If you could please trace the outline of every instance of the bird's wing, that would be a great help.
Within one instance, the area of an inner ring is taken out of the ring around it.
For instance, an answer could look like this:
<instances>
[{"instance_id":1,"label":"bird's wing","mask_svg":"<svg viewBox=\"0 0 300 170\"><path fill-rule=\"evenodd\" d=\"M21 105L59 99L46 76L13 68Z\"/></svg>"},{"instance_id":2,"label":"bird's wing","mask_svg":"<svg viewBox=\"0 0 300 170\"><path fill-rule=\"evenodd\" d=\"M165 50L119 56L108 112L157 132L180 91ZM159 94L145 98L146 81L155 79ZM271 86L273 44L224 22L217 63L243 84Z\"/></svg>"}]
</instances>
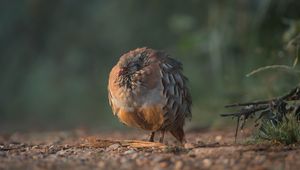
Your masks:
<instances>
[{"instance_id":1,"label":"bird's wing","mask_svg":"<svg viewBox=\"0 0 300 170\"><path fill-rule=\"evenodd\" d=\"M192 102L188 87L187 86L187 79L182 73L182 64L179 62L173 59L168 57L164 57L162 60L161 65L161 72L163 89L163 94L166 98L167 102L164 108L166 113L165 112L166 123L165 121L165 126L166 128L177 122L181 122L184 123L185 118L191 118L191 104Z\"/></svg>"}]
</instances>

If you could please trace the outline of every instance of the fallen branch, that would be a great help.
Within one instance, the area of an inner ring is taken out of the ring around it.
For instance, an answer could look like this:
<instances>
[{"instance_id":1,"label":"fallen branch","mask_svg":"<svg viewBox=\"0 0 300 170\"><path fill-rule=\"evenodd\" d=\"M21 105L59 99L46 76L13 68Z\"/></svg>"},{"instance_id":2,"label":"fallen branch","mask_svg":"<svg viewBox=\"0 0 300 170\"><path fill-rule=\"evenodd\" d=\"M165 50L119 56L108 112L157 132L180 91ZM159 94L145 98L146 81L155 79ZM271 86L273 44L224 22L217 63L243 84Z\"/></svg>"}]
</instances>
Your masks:
<instances>
[{"instance_id":1,"label":"fallen branch","mask_svg":"<svg viewBox=\"0 0 300 170\"><path fill-rule=\"evenodd\" d=\"M116 144L123 147L127 147L129 146L133 148L163 148L167 146L161 143L144 141L134 140L113 140L103 139L93 136L91 137L83 138L82 141L79 146L81 147L85 147L102 148L106 148L114 144Z\"/></svg>"},{"instance_id":2,"label":"fallen branch","mask_svg":"<svg viewBox=\"0 0 300 170\"><path fill-rule=\"evenodd\" d=\"M271 113L275 112L279 114L280 115L277 116L286 118L286 113L296 108L294 107L287 108L287 102L289 101L293 101L300 100L300 87L296 87L288 93L282 96L275 98L267 100L258 101L243 103L237 103L224 106L227 108L240 107L239 111L232 113L221 114L221 116L226 117L231 116L229 117L237 118L237 124L235 134L235 142L237 137L239 127L241 129L242 129L249 118L253 118L258 112L258 117L255 121L256 123L271 112ZM243 121L241 125L240 127L240 123L241 119Z\"/></svg>"}]
</instances>

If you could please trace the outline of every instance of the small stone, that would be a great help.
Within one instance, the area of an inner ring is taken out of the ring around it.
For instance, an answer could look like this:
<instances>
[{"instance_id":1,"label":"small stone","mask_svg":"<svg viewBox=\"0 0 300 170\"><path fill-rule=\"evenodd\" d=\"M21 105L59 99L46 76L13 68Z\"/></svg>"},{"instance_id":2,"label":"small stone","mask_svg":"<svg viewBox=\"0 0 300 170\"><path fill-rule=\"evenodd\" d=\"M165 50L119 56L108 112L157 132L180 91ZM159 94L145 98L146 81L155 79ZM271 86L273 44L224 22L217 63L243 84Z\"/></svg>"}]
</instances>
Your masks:
<instances>
[{"instance_id":1,"label":"small stone","mask_svg":"<svg viewBox=\"0 0 300 170\"><path fill-rule=\"evenodd\" d=\"M132 154L136 152L135 150L131 149L126 151L125 150L124 154Z\"/></svg>"},{"instance_id":2,"label":"small stone","mask_svg":"<svg viewBox=\"0 0 300 170\"><path fill-rule=\"evenodd\" d=\"M236 164L235 160L234 159L230 159L229 161L229 165L232 166Z\"/></svg>"},{"instance_id":3,"label":"small stone","mask_svg":"<svg viewBox=\"0 0 300 170\"><path fill-rule=\"evenodd\" d=\"M227 159L223 159L223 164L228 164L229 162L229 160Z\"/></svg>"},{"instance_id":4,"label":"small stone","mask_svg":"<svg viewBox=\"0 0 300 170\"><path fill-rule=\"evenodd\" d=\"M266 156L259 155L255 157L254 160L257 164L261 164L263 161L264 163L265 157Z\"/></svg>"},{"instance_id":5,"label":"small stone","mask_svg":"<svg viewBox=\"0 0 300 170\"><path fill-rule=\"evenodd\" d=\"M66 154L68 152L64 150L61 150L57 152L57 155L62 156Z\"/></svg>"},{"instance_id":6,"label":"small stone","mask_svg":"<svg viewBox=\"0 0 300 170\"><path fill-rule=\"evenodd\" d=\"M6 155L7 154L3 151L0 151L0 157L5 157Z\"/></svg>"},{"instance_id":7,"label":"small stone","mask_svg":"<svg viewBox=\"0 0 300 170\"><path fill-rule=\"evenodd\" d=\"M132 159L136 159L138 157L138 153L133 153L131 157Z\"/></svg>"},{"instance_id":8,"label":"small stone","mask_svg":"<svg viewBox=\"0 0 300 170\"><path fill-rule=\"evenodd\" d=\"M153 160L153 162L161 162L165 160L165 158L161 156L156 156Z\"/></svg>"},{"instance_id":9,"label":"small stone","mask_svg":"<svg viewBox=\"0 0 300 170\"><path fill-rule=\"evenodd\" d=\"M105 166L105 162L103 161L99 161L97 165L99 168L104 168Z\"/></svg>"},{"instance_id":10,"label":"small stone","mask_svg":"<svg viewBox=\"0 0 300 170\"><path fill-rule=\"evenodd\" d=\"M63 148L63 149L67 149L71 147L69 146L71 145L65 144Z\"/></svg>"},{"instance_id":11,"label":"small stone","mask_svg":"<svg viewBox=\"0 0 300 170\"><path fill-rule=\"evenodd\" d=\"M164 161L160 163L159 164L161 168L165 168L168 167L169 163L165 161Z\"/></svg>"},{"instance_id":12,"label":"small stone","mask_svg":"<svg viewBox=\"0 0 300 170\"><path fill-rule=\"evenodd\" d=\"M183 168L183 162L181 161L177 161L175 164L174 168L175 170L179 170Z\"/></svg>"},{"instance_id":13,"label":"small stone","mask_svg":"<svg viewBox=\"0 0 300 170\"><path fill-rule=\"evenodd\" d=\"M149 160L145 159L140 158L136 159L136 164L139 166L143 166L141 165L147 164L145 163Z\"/></svg>"},{"instance_id":14,"label":"small stone","mask_svg":"<svg viewBox=\"0 0 300 170\"><path fill-rule=\"evenodd\" d=\"M123 157L120 159L120 161L123 165L124 164L128 163L129 161L127 158Z\"/></svg>"},{"instance_id":15,"label":"small stone","mask_svg":"<svg viewBox=\"0 0 300 170\"><path fill-rule=\"evenodd\" d=\"M110 151L115 150L120 147L120 144L114 144L110 145L107 149L107 151Z\"/></svg>"},{"instance_id":16,"label":"small stone","mask_svg":"<svg viewBox=\"0 0 300 170\"><path fill-rule=\"evenodd\" d=\"M189 153L188 156L192 158L195 158L197 156L193 153Z\"/></svg>"},{"instance_id":17,"label":"small stone","mask_svg":"<svg viewBox=\"0 0 300 170\"><path fill-rule=\"evenodd\" d=\"M220 135L219 135L215 137L215 141L218 142L220 142L222 140L222 136Z\"/></svg>"},{"instance_id":18,"label":"small stone","mask_svg":"<svg viewBox=\"0 0 300 170\"><path fill-rule=\"evenodd\" d=\"M193 149L195 146L191 143L185 143L184 146L185 149Z\"/></svg>"},{"instance_id":19,"label":"small stone","mask_svg":"<svg viewBox=\"0 0 300 170\"><path fill-rule=\"evenodd\" d=\"M87 151L83 153L82 156L87 157L88 157L92 156L93 152L89 151Z\"/></svg>"},{"instance_id":20,"label":"small stone","mask_svg":"<svg viewBox=\"0 0 300 170\"><path fill-rule=\"evenodd\" d=\"M203 162L204 167L208 168L209 167L212 165L212 161L209 159L205 159L201 162Z\"/></svg>"}]
</instances>

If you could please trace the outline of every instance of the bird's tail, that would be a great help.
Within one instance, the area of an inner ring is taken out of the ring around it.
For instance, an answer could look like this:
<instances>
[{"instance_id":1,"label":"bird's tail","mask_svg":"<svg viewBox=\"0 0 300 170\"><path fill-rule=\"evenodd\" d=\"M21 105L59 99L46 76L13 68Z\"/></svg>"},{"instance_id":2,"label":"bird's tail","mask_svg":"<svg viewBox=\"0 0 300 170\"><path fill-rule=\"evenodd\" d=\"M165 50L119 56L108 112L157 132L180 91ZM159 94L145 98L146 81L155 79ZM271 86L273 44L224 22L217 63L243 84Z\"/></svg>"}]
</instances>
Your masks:
<instances>
[{"instance_id":1,"label":"bird's tail","mask_svg":"<svg viewBox=\"0 0 300 170\"><path fill-rule=\"evenodd\" d=\"M184 131L183 132L183 127L177 126L179 127L173 128L175 129L170 130L170 133L182 144L186 143Z\"/></svg>"}]
</instances>

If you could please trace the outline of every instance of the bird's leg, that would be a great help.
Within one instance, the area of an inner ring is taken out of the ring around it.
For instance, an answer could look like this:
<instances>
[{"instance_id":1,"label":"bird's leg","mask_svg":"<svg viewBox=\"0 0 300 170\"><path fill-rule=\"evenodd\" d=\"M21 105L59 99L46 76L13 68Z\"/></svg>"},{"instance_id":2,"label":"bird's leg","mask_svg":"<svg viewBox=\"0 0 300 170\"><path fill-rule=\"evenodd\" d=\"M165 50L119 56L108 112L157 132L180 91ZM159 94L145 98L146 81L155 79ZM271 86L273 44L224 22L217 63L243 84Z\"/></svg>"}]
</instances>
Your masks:
<instances>
[{"instance_id":1,"label":"bird's leg","mask_svg":"<svg viewBox=\"0 0 300 170\"><path fill-rule=\"evenodd\" d=\"M154 140L155 132L151 132L149 140L149 142L154 142Z\"/></svg>"},{"instance_id":2,"label":"bird's leg","mask_svg":"<svg viewBox=\"0 0 300 170\"><path fill-rule=\"evenodd\" d=\"M161 143L163 143L165 131L163 130L162 129L161 134L159 141Z\"/></svg>"}]
</instances>

